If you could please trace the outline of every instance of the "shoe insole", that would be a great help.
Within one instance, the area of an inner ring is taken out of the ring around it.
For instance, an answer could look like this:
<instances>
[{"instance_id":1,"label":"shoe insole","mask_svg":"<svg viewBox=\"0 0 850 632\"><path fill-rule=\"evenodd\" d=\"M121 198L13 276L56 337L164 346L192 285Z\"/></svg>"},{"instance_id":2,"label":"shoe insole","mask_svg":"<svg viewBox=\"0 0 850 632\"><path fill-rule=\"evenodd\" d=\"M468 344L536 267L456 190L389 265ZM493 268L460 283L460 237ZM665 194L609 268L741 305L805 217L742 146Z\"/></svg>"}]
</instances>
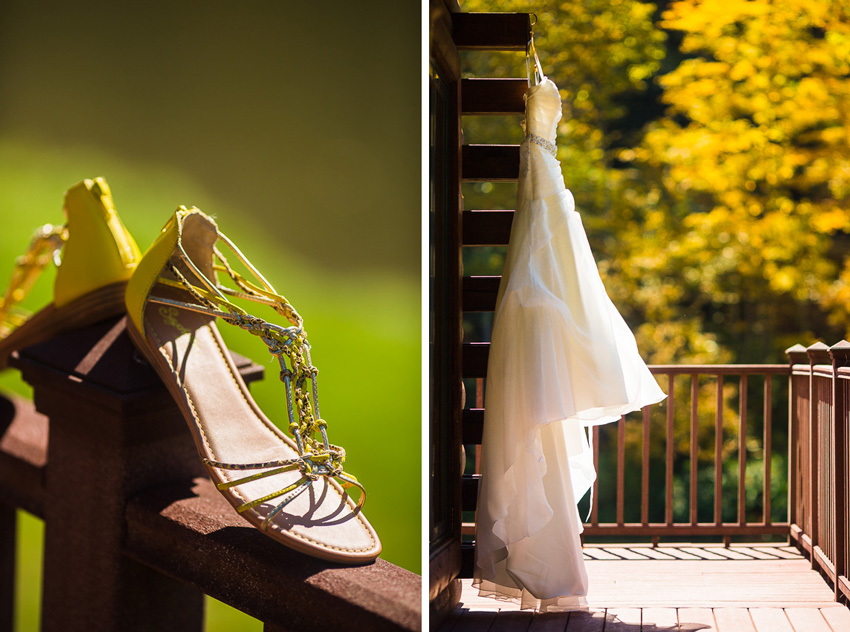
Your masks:
<instances>
[{"instance_id":1,"label":"shoe insole","mask_svg":"<svg viewBox=\"0 0 850 632\"><path fill-rule=\"evenodd\" d=\"M145 313L147 335L155 340L161 359L157 368L186 416L199 451L205 457L226 463L246 464L298 457L294 442L269 421L253 400L226 350L212 317L166 305L149 303ZM373 529L337 484L321 477L285 506L267 530L272 537L278 536L290 546L315 554L315 548L324 550L331 559L338 556L341 562L348 558L372 554L380 547ZM299 470L293 470L240 485L223 492L234 506L274 493L297 481L302 476ZM254 524L261 522L284 497L282 495L242 514ZM231 481L256 473L260 470L238 471L217 468L210 471L221 481ZM285 389L281 383L281 398L285 397Z\"/></svg>"}]
</instances>

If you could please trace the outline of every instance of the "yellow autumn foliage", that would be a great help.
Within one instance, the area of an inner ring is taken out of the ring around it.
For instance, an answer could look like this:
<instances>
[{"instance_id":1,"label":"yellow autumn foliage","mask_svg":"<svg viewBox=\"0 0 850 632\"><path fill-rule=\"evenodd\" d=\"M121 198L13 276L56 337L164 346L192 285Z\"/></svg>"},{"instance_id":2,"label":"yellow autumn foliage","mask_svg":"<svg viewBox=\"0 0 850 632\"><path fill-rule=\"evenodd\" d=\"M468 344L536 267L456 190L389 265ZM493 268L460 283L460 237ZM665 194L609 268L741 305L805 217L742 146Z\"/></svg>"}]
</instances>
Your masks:
<instances>
[{"instance_id":1,"label":"yellow autumn foliage","mask_svg":"<svg viewBox=\"0 0 850 632\"><path fill-rule=\"evenodd\" d=\"M559 130L559 156L568 186L573 190L609 294L635 330L642 350L651 362L723 361L762 362L783 361L782 349L795 342L810 343L814 334L831 343L850 333L850 5L844 0L677 0L661 12L654 4L632 0L517 1L464 0L464 11L530 11L539 15L534 35L545 72L559 85L566 109ZM471 53L464 58L466 76L525 76L524 57ZM473 133L480 121L467 120L463 128ZM510 208L509 191L501 208Z\"/></svg>"}]
</instances>

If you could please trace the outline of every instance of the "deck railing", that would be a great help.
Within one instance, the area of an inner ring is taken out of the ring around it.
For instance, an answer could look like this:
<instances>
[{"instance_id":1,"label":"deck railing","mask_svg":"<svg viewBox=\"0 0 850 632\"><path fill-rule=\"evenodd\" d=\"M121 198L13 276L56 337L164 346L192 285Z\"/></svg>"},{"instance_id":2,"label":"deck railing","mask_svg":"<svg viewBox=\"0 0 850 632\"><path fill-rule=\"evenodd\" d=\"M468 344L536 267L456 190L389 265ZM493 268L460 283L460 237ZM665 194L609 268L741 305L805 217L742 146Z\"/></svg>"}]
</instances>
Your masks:
<instances>
[{"instance_id":1,"label":"deck railing","mask_svg":"<svg viewBox=\"0 0 850 632\"><path fill-rule=\"evenodd\" d=\"M797 345L788 350L789 364L761 365L660 365L650 367L668 394L668 400L591 431L594 459L599 477L593 487L592 504L580 503L581 516L590 515L584 526L584 538L672 540L718 538L728 545L734 539L788 538L810 557L812 565L832 584L836 600L850 601L850 358L850 343L842 342L830 347L819 342L809 347ZM463 443L466 450L466 469L462 484L463 533L461 578L473 575L475 522L489 342L463 343L462 372L467 403L462 414ZM464 310L472 312L493 310L498 277L464 278Z\"/></svg>"},{"instance_id":2,"label":"deck railing","mask_svg":"<svg viewBox=\"0 0 850 632\"><path fill-rule=\"evenodd\" d=\"M850 598L850 581L847 576L850 565L850 486L847 481L850 453L850 343L843 341L831 347L819 342L807 348L797 344L787 351L792 364L790 386L790 498L790 536L811 558L813 568L820 571L834 586L836 598Z\"/></svg>"},{"instance_id":3,"label":"deck railing","mask_svg":"<svg viewBox=\"0 0 850 632\"><path fill-rule=\"evenodd\" d=\"M790 526L785 513L773 506L772 498L784 490L785 477L773 473L774 427L778 422L784 430L788 426L774 411L784 411L789 364L768 365L654 365L650 368L668 395L667 400L621 418L618 422L592 428L591 440L598 477L593 489L589 520L585 524L585 536L644 537L648 538L709 536L722 538L727 544L735 536L753 537L787 535ZM465 443L480 444L485 381L481 376L475 380L472 409L465 411ZM468 464L463 509L474 510L481 446L468 444L467 451L476 455ZM469 345L465 359L486 354L487 345ZM747 484L748 477L757 478L758 490ZM474 534L474 524L466 523L465 534ZM708 487L711 491L710 509L705 499ZM581 503L582 516L587 516L586 500ZM486 356L477 360L486 364Z\"/></svg>"},{"instance_id":4,"label":"deck railing","mask_svg":"<svg viewBox=\"0 0 850 632\"><path fill-rule=\"evenodd\" d=\"M593 429L591 438L598 475L584 537L593 539L598 537L669 539L704 537L721 538L728 545L731 539L787 536L811 557L812 564L834 585L836 597L850 598L850 485L847 480L850 454L850 343L842 342L829 348L820 342L807 348L799 345L788 350L789 364L757 365L657 365L649 367L669 396L665 401L629 415L612 424ZM464 440L467 452L467 473L464 478L463 508L471 520L476 503L488 344L484 343L464 344L464 369L468 406L464 413ZM464 575L472 573L474 522L465 522ZM588 510L586 499L580 506L583 517Z\"/></svg>"},{"instance_id":5,"label":"deck railing","mask_svg":"<svg viewBox=\"0 0 850 632\"><path fill-rule=\"evenodd\" d=\"M584 538L650 539L655 543L661 538L681 540L707 537L729 544L733 538L755 539L789 535L786 505L787 472L773 470L783 462L774 462L773 453L786 451L788 379L792 368L787 364L768 365L656 365L649 367L668 395L667 400L592 430L591 440L598 477L594 485L590 508L586 497L580 504L581 517L590 516L584 527ZM464 441L467 451L467 474L464 478L463 507L470 521L476 505L488 345L473 342L464 346L464 369L469 407L464 413ZM474 522L464 523L465 538L463 576L472 573Z\"/></svg>"},{"instance_id":6,"label":"deck railing","mask_svg":"<svg viewBox=\"0 0 850 632\"><path fill-rule=\"evenodd\" d=\"M590 519L585 526L585 536L671 536L680 537L721 536L728 542L732 536L755 536L788 534L788 520L773 520L771 499L775 482L772 470L774 409L778 401L774 384L776 377L785 382L790 371L789 365L654 365L649 368L660 379L668 396L666 401L620 419L618 423L592 428L592 442L598 478L594 486ZM628 498L626 476L632 481L640 480L639 521L626 522L625 511ZM761 480L760 489L748 489L747 481L750 453L759 455ZM650 490L664 484L663 515L651 518ZM600 522L599 504L613 500L599 489L615 489L613 521ZM652 446L663 447L663 482L651 474ZM626 449L640 453L640 470L627 472ZM605 466L599 454L602 449L617 453L616 470ZM708 486L712 487L710 513L706 502L699 504ZM680 479L687 481L687 489L677 489L674 474L678 469ZM753 401L752 392L759 392L760 401ZM734 470L729 468L730 459L736 462ZM608 481L613 474L616 483ZM752 520L754 511L760 515Z\"/></svg>"},{"instance_id":7,"label":"deck railing","mask_svg":"<svg viewBox=\"0 0 850 632\"><path fill-rule=\"evenodd\" d=\"M80 330L22 351L12 362L33 387L34 403L0 398L0 632L13 630L16 507L45 520L41 630L203 630L203 594L208 594L262 621L267 632L290 630L421 630L421 577L380 559L370 565L350 567L327 563L290 550L245 524L205 475L178 409L151 369L136 355L120 321ZM263 369L247 361L236 362L246 382L260 377Z\"/></svg>"}]
</instances>

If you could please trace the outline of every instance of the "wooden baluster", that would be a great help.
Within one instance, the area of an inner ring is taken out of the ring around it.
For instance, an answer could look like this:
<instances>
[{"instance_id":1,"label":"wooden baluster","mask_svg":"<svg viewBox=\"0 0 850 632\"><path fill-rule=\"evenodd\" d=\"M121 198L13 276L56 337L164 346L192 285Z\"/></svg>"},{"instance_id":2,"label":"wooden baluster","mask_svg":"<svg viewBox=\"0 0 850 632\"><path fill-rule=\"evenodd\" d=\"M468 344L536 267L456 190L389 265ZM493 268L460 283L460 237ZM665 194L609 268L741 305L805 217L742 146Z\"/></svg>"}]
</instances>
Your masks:
<instances>
[{"instance_id":1,"label":"wooden baluster","mask_svg":"<svg viewBox=\"0 0 850 632\"><path fill-rule=\"evenodd\" d=\"M740 376L739 395L739 425L738 448L738 524L742 526L746 523L746 492L745 488L746 474L746 454L747 396L748 377L745 373Z\"/></svg>"},{"instance_id":2,"label":"wooden baluster","mask_svg":"<svg viewBox=\"0 0 850 632\"><path fill-rule=\"evenodd\" d=\"M814 371L815 365L824 363L824 354L828 360L828 346L821 342L817 342L807 348L810 367L809 390L809 432L808 436L809 444L809 461L808 484L810 533L808 534L811 541L811 562L813 570L817 568L815 549L819 544L819 514L821 500L819 496L820 460L822 456L819 449L820 438L819 431L820 398L817 388L817 381Z\"/></svg>"},{"instance_id":3,"label":"wooden baluster","mask_svg":"<svg viewBox=\"0 0 850 632\"><path fill-rule=\"evenodd\" d=\"M617 465L617 484L616 507L616 521L619 526L624 525L624 477L625 455L625 417L621 416L618 422L617 449L618 460Z\"/></svg>"},{"instance_id":4,"label":"wooden baluster","mask_svg":"<svg viewBox=\"0 0 850 632\"><path fill-rule=\"evenodd\" d=\"M834 561L836 578L834 585L836 602L841 598L841 576L848 577L846 553L847 537L849 525L845 522L847 515L847 454L848 448L847 423L848 415L847 386L849 377L846 373L846 368L850 363L850 342L842 341L830 348L833 364L833 432L834 456L833 471L835 490L833 501L833 517L835 522L833 531L835 538Z\"/></svg>"},{"instance_id":5,"label":"wooden baluster","mask_svg":"<svg viewBox=\"0 0 850 632\"><path fill-rule=\"evenodd\" d=\"M806 348L798 343L785 350L791 372L788 381L788 417L789 421L788 434L789 509L788 514L789 525L804 530L806 521L804 497L806 492L805 477L807 470L806 450L804 446L808 423L800 416L806 412L805 397L809 393L805 375L795 374L795 366L809 364ZM797 531L792 527L793 531L788 535L797 538Z\"/></svg>"},{"instance_id":6,"label":"wooden baluster","mask_svg":"<svg viewBox=\"0 0 850 632\"><path fill-rule=\"evenodd\" d=\"M846 599L850 599L850 559L850 485L845 477L840 477L841 482L844 492L840 499L843 505L840 515L842 522L842 528L837 531L842 541L841 547L843 551L843 578L839 577L838 584ZM843 472L847 472L850 465L850 378L845 376L841 383L844 406L844 414L841 420L842 462Z\"/></svg>"},{"instance_id":7,"label":"wooden baluster","mask_svg":"<svg viewBox=\"0 0 850 632\"><path fill-rule=\"evenodd\" d=\"M690 443L690 521L691 525L696 525L698 521L697 508L697 504L698 448L698 397L699 393L698 384L698 374L695 373L691 375L691 409L690 430L691 434Z\"/></svg>"},{"instance_id":8,"label":"wooden baluster","mask_svg":"<svg viewBox=\"0 0 850 632\"><path fill-rule=\"evenodd\" d=\"M666 457L665 464L666 468L665 481L666 487L665 510L665 521L668 526L673 525L673 486L674 430L674 376L672 373L668 375L667 406L666 449Z\"/></svg>"},{"instance_id":9,"label":"wooden baluster","mask_svg":"<svg viewBox=\"0 0 850 632\"><path fill-rule=\"evenodd\" d=\"M765 375L764 390L764 417L763 440L764 469L763 476L763 522L767 525L771 524L771 480L772 438L772 375Z\"/></svg>"},{"instance_id":10,"label":"wooden baluster","mask_svg":"<svg viewBox=\"0 0 850 632\"><path fill-rule=\"evenodd\" d=\"M475 401L476 408L480 409L484 409L484 386L485 378L476 378L476 386ZM474 473L480 474L481 460L482 453L480 444L474 446L475 456L475 460Z\"/></svg>"},{"instance_id":11,"label":"wooden baluster","mask_svg":"<svg viewBox=\"0 0 850 632\"><path fill-rule=\"evenodd\" d=\"M641 501L641 522L644 527L648 526L649 483L650 434L650 407L646 406L642 409L643 431L642 456Z\"/></svg>"},{"instance_id":12,"label":"wooden baluster","mask_svg":"<svg viewBox=\"0 0 850 632\"><path fill-rule=\"evenodd\" d=\"M599 483L598 475L593 484L593 495L591 511L591 526L598 526L599 522L598 515ZM594 469L599 472L599 426L592 426L592 445Z\"/></svg>"},{"instance_id":13,"label":"wooden baluster","mask_svg":"<svg viewBox=\"0 0 850 632\"><path fill-rule=\"evenodd\" d=\"M716 390L715 433L715 441L714 468L715 474L714 507L715 524L719 526L722 524L722 460L724 399L723 395L724 377L722 373L717 376Z\"/></svg>"}]
</instances>

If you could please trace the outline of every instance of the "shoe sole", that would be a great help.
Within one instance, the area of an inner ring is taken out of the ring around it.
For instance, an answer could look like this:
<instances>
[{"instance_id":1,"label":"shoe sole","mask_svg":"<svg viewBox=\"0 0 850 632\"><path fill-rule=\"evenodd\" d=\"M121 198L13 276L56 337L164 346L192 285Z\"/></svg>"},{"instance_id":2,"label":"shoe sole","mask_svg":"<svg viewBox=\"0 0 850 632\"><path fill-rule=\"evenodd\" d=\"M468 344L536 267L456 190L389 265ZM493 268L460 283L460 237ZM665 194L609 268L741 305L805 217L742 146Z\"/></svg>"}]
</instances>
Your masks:
<instances>
[{"instance_id":1,"label":"shoe sole","mask_svg":"<svg viewBox=\"0 0 850 632\"><path fill-rule=\"evenodd\" d=\"M12 352L44 341L64 332L96 323L109 318L121 315L125 312L124 295L127 283L120 281L103 287L89 293L61 307L57 307L52 303L37 312L0 342L0 370L5 369Z\"/></svg>"}]
</instances>

